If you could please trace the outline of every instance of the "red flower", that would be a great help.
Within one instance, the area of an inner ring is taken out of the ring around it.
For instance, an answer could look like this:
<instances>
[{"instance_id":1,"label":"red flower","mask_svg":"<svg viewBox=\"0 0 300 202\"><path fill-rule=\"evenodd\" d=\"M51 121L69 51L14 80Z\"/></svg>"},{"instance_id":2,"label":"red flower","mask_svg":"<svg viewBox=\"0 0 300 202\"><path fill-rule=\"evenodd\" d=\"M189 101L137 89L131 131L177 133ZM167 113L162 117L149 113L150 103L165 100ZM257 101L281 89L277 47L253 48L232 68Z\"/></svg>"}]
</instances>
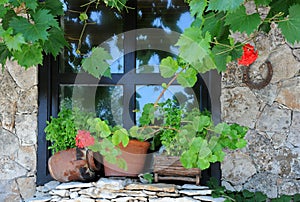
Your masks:
<instances>
[{"instance_id":1,"label":"red flower","mask_svg":"<svg viewBox=\"0 0 300 202\"><path fill-rule=\"evenodd\" d=\"M243 47L243 54L241 58L239 59L238 60L238 64L248 66L254 62L257 58L258 56L258 52L254 50L254 47L253 46L249 44L245 44Z\"/></svg>"},{"instance_id":2,"label":"red flower","mask_svg":"<svg viewBox=\"0 0 300 202\"><path fill-rule=\"evenodd\" d=\"M94 144L95 140L93 136L91 136L89 131L82 130L78 130L78 132L75 139L76 141L76 146L79 148L83 148Z\"/></svg>"}]
</instances>

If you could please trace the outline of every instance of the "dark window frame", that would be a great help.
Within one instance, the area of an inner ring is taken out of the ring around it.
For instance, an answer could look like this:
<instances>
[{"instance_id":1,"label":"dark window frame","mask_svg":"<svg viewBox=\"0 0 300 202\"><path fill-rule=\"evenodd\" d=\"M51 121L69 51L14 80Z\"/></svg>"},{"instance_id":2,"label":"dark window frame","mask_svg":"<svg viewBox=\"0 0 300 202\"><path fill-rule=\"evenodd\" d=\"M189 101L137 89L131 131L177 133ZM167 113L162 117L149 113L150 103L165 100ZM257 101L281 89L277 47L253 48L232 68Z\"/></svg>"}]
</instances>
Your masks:
<instances>
[{"instance_id":1,"label":"dark window frame","mask_svg":"<svg viewBox=\"0 0 300 202\"><path fill-rule=\"evenodd\" d=\"M115 84L117 83L123 85L124 91L123 99L125 104L128 103L129 109L124 108L123 115L124 126L128 128L132 125L132 120L134 120L134 113L132 112L135 108L135 100L134 98L136 85L156 85L154 84L161 85L162 82L168 82L168 80L164 79L157 73L138 74L131 70L135 67L135 52L131 52L125 49L125 52L130 52L124 56L124 72L123 74L112 74L112 79L102 77L99 81L90 75L83 73L78 75L75 73L59 73L60 58L55 59L51 56L45 55L43 63L39 68L38 75L39 84L38 85L39 93L38 97L39 101L38 120L38 136L37 159L37 185L41 185L51 180L52 180L47 165L48 160L52 153L47 149L49 145L45 138L44 128L46 127L46 121L50 121L50 116L56 117L59 109L59 88L60 84L74 84L76 78L76 84ZM211 71L198 77L198 81L193 90L202 94L197 97L200 104L200 109L209 108L212 112L213 118L215 122L220 122L220 103L219 99L221 90L220 91L221 86L220 75L215 71ZM211 175L216 178L220 183L221 173L219 163L215 163L208 169L204 171L202 175L201 184L205 184ZM124 32L135 29L136 23L136 12L130 11L125 19L124 28ZM125 34L124 48L132 48L132 46L135 42L135 36ZM124 73L126 74L126 79L122 79L122 83L119 83ZM132 3L130 6L134 7L136 3Z\"/></svg>"}]
</instances>

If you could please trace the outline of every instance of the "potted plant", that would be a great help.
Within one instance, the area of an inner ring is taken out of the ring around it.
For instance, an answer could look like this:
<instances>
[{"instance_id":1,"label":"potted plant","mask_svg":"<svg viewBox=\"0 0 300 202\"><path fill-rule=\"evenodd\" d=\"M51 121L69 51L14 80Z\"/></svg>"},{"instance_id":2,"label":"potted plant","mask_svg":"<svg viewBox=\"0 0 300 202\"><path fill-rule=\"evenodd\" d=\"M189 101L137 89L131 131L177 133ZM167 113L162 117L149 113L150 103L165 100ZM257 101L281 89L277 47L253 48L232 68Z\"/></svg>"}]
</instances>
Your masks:
<instances>
[{"instance_id":1,"label":"potted plant","mask_svg":"<svg viewBox=\"0 0 300 202\"><path fill-rule=\"evenodd\" d=\"M155 105L156 104L148 104L147 108L152 108L155 110L147 110L148 113L143 113L142 120L143 127L148 127L153 129L155 134L158 135L164 148L165 152L161 155L156 155L154 158L154 164L155 182L159 179L173 179L189 181L193 181L199 184L200 182L200 171L208 168L211 163L219 162L223 161L225 154L224 149L233 149L243 148L247 143L244 138L248 129L245 127L235 124L220 123L216 125L213 122L209 112L201 112L197 109L193 109L190 111L186 111L173 100L167 100L166 102ZM155 126L152 124L156 122L155 118L162 120L161 126ZM160 114L160 116L154 116L154 114ZM152 120L148 117L153 117Z\"/></svg>"},{"instance_id":2,"label":"potted plant","mask_svg":"<svg viewBox=\"0 0 300 202\"><path fill-rule=\"evenodd\" d=\"M61 108L57 116L58 117L50 117L50 121L47 121L47 125L45 129L46 136L46 140L50 141L50 146L47 148L52 151L52 156L48 159L48 164L50 175L55 179L61 182L65 182L77 180L80 181L89 181L94 180L97 176L97 171L99 171L99 167L94 160L94 154L83 148L76 147L76 135L82 131L77 130L82 126L78 123L90 116L82 111L77 107L71 108L70 100L66 99L61 103Z\"/></svg>"},{"instance_id":3,"label":"potted plant","mask_svg":"<svg viewBox=\"0 0 300 202\"><path fill-rule=\"evenodd\" d=\"M119 125L112 127L105 121L98 118L92 118L87 120L87 128L86 135L84 136L77 135L76 138L79 142L75 143L81 147L86 147L94 152L98 152L102 155L103 159L104 169L106 176L128 176L137 177L143 170L147 152L150 146L150 142L146 141L153 136L145 133L146 132L140 132L140 127L134 126L128 130Z\"/></svg>"}]
</instances>

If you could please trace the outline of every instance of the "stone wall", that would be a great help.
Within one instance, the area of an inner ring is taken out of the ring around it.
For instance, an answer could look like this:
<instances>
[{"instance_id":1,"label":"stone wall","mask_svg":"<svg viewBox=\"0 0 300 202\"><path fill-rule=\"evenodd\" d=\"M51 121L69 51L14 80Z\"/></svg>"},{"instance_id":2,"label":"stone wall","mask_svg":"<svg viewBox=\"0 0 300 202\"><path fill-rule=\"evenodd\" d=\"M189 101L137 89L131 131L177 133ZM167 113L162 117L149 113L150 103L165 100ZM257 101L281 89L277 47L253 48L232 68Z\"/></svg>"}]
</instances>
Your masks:
<instances>
[{"instance_id":1,"label":"stone wall","mask_svg":"<svg viewBox=\"0 0 300 202\"><path fill-rule=\"evenodd\" d=\"M38 101L37 92L37 68L31 68L26 71L18 66L15 62L8 62L3 72L0 72L0 201L8 202L17 201L32 197L35 192L36 168L37 126L37 111Z\"/></svg>"},{"instance_id":2,"label":"stone wall","mask_svg":"<svg viewBox=\"0 0 300 202\"><path fill-rule=\"evenodd\" d=\"M259 81L264 74L263 62L268 59L271 63L273 67L273 76L271 82L265 87L261 89L250 89L243 81L243 68L234 64L228 64L228 71L222 75L222 91L221 102L222 120L232 123L235 122L249 127L249 131L246 136L248 143L247 147L241 150L234 152L229 152L222 166L222 181L226 188L232 190L237 190L246 189L252 191L262 191L272 198L285 194L292 195L296 193L300 193L300 61L300 45L291 46L284 41L277 29L274 27L269 35L259 35L255 42L255 46L259 51L259 58L254 64L250 66L253 71L257 71L251 74L254 80Z\"/></svg>"}]
</instances>

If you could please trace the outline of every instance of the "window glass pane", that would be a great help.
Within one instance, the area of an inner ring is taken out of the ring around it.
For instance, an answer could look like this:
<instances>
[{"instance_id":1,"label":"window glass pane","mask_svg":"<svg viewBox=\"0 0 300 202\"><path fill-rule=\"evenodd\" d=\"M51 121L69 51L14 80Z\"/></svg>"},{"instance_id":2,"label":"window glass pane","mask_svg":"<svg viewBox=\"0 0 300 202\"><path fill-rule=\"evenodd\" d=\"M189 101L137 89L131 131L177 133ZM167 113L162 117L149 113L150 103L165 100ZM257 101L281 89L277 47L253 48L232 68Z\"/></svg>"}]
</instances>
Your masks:
<instances>
[{"instance_id":1,"label":"window glass pane","mask_svg":"<svg viewBox=\"0 0 300 202\"><path fill-rule=\"evenodd\" d=\"M90 1L66 0L64 2L65 15L62 20L62 26L65 31L65 36L70 45L70 49L66 48L63 55L63 63L60 68L60 72L73 72L77 73L82 71L80 66L82 58L91 52L92 48L99 45L107 50L115 58L109 62L111 65L111 73L124 73L123 66L123 55L123 42L124 38L122 33L123 31L123 16L117 11L100 4L99 4L96 9L95 4L91 4L87 13L88 17L88 24L84 30L84 23L79 18L80 13L85 11L86 7L81 7ZM82 33L81 43L79 43L80 37Z\"/></svg>"},{"instance_id":2,"label":"window glass pane","mask_svg":"<svg viewBox=\"0 0 300 202\"><path fill-rule=\"evenodd\" d=\"M179 85L173 85L168 88L168 89L164 94L162 98L158 101L160 102L164 102L168 99L173 99L177 100L177 102L187 110L191 110L194 108L199 108L199 104L197 100L197 96L192 88L185 88ZM137 107L138 111L136 114L136 123L138 123L138 121L141 116L144 105L148 103L154 103L162 91L163 89L161 86L157 85L137 85L136 88L136 109Z\"/></svg>"},{"instance_id":3,"label":"window glass pane","mask_svg":"<svg viewBox=\"0 0 300 202\"><path fill-rule=\"evenodd\" d=\"M173 45L178 41L179 34L183 32L185 28L189 27L192 21L188 6L183 0L156 0L152 1L146 0L138 0L137 5L137 29L148 28L157 28L162 30L154 30L153 32L149 31L142 32L138 34L137 39L137 46L142 43L147 45L146 49L137 51L136 64L136 73L159 73L158 66L162 58L169 56L174 57L174 53L178 52L177 48Z\"/></svg>"},{"instance_id":4,"label":"window glass pane","mask_svg":"<svg viewBox=\"0 0 300 202\"><path fill-rule=\"evenodd\" d=\"M60 85L60 98L61 102L65 97L71 99L73 105L77 105L83 108L84 111L95 113L95 116L102 118L103 120L107 120L112 126L117 124L122 125L123 103L123 86L116 86L118 85L110 86L103 86L81 85Z\"/></svg>"}]
</instances>

